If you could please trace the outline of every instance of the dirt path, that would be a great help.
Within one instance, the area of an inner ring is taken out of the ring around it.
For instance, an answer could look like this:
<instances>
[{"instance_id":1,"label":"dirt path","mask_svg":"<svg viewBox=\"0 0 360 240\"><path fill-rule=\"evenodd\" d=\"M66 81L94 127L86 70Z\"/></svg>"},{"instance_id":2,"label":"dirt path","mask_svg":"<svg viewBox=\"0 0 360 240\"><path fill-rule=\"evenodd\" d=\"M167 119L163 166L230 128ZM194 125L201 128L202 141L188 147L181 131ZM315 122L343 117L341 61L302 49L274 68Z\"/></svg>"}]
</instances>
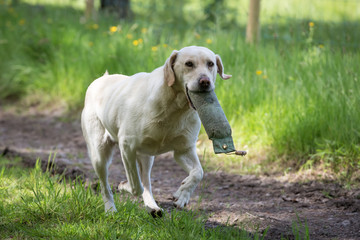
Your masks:
<instances>
[{"instance_id":1,"label":"dirt path","mask_svg":"<svg viewBox=\"0 0 360 240\"><path fill-rule=\"evenodd\" d=\"M305 183L292 183L282 182L270 177L259 177L248 175L231 175L220 171L216 172L206 172L204 178L194 194L188 207L190 209L199 209L211 215L206 225L210 227L221 225L234 225L253 232L257 225L261 233L268 226L267 239L279 239L285 237L292 238L292 224L299 221L308 225L311 239L360 239L360 189L352 190L347 190L334 183L322 183L313 181ZM8 149L8 156L20 155L29 166L34 164L34 156L40 156L46 161L50 152L57 152L55 161L66 170L67 175L75 176L81 174L92 181L95 176L86 153L86 147L82 135L79 121L67 122L62 121L58 118L38 115L32 116L20 116L0 111L0 150ZM154 197L164 209L170 209L172 205L171 194L175 192L182 180L186 177L186 173L176 164L170 153L157 157L152 172L152 180ZM121 180L125 180L125 174L117 152L110 168L110 180L112 184L117 185Z\"/></svg>"}]
</instances>

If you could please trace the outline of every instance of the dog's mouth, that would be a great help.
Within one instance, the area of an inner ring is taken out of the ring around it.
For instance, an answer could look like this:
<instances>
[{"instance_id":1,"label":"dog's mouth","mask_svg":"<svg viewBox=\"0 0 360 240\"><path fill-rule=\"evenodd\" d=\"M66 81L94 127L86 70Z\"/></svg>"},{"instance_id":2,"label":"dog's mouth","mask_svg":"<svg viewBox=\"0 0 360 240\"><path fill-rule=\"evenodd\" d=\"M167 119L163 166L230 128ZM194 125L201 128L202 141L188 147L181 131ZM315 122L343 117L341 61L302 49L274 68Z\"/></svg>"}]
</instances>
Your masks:
<instances>
[{"instance_id":1,"label":"dog's mouth","mask_svg":"<svg viewBox=\"0 0 360 240\"><path fill-rule=\"evenodd\" d=\"M194 109L195 111L196 109L190 97L188 92L188 88L186 84L185 86L186 92L186 96L188 100L190 107Z\"/></svg>"}]
</instances>

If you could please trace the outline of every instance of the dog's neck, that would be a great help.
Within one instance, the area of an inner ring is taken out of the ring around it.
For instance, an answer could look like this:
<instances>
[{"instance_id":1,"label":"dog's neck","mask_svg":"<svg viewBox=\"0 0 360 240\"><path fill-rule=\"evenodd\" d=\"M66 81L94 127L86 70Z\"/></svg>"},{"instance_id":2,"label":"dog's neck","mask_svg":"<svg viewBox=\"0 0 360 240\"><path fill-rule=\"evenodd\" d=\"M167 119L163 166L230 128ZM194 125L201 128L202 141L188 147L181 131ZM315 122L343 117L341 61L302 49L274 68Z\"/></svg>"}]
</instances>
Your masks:
<instances>
[{"instance_id":1,"label":"dog's neck","mask_svg":"<svg viewBox=\"0 0 360 240\"><path fill-rule=\"evenodd\" d=\"M188 110L189 108L187 99L185 93L181 92L177 92L176 96L174 101L177 107L180 109Z\"/></svg>"},{"instance_id":2,"label":"dog's neck","mask_svg":"<svg viewBox=\"0 0 360 240\"><path fill-rule=\"evenodd\" d=\"M162 112L161 110L162 114L166 116L181 114L191 109L190 108L190 107L187 99L185 94L181 89L180 87L175 84L172 86L168 86L165 82L161 87L161 91L159 91L159 99L161 99L159 103L161 106Z\"/></svg>"}]
</instances>

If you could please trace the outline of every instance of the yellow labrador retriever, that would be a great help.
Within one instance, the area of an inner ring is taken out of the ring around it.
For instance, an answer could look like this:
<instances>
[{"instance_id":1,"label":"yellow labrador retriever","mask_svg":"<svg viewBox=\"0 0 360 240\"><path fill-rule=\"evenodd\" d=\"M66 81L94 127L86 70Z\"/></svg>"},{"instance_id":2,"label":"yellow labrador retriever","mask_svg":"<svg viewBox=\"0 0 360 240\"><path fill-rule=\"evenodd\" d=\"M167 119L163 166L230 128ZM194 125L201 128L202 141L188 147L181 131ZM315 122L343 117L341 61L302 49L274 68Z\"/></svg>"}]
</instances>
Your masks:
<instances>
[{"instance_id":1,"label":"yellow labrador retriever","mask_svg":"<svg viewBox=\"0 0 360 240\"><path fill-rule=\"evenodd\" d=\"M136 196L142 195L144 203L148 211L152 213L161 214L161 210L153 198L151 187L150 175L155 155L174 150L174 158L189 175L182 182L180 188L173 194L175 203L178 208L182 208L189 202L190 196L203 176L203 171L196 152L196 144L201 124L197 113L192 107L186 91L209 91L214 89L217 72L225 80L232 76L224 74L224 68L220 57L207 48L194 46L190 46L173 52L163 65L150 73L139 73L132 76L127 76L118 74L110 75L106 74L91 83L86 92L85 104L81 119L83 132L87 145L92 164L100 180L102 194L105 205L105 211L116 211L112 192L108 182L108 167L112 160L113 150L116 144L120 148L122 160L126 171L127 182L120 183L119 190L125 190Z\"/></svg>"}]
</instances>

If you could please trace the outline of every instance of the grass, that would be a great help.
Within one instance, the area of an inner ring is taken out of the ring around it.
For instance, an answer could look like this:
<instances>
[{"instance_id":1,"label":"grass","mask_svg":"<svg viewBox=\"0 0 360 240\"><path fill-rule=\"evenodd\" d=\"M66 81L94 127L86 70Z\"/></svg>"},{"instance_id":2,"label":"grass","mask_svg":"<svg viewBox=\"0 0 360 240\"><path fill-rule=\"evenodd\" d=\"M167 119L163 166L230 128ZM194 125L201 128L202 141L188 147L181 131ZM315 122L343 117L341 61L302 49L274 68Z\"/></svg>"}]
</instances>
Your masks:
<instances>
[{"instance_id":1,"label":"grass","mask_svg":"<svg viewBox=\"0 0 360 240\"><path fill-rule=\"evenodd\" d=\"M232 74L233 78L227 81L217 80L217 95L231 124L236 147L240 149L247 145L250 159L258 158L261 153L266 165L271 161L284 163L284 167L309 168L319 164L336 174L341 181L350 181L360 166L360 115L358 109L360 102L359 66L360 58L359 45L360 39L359 4L354 1L296 1L280 5L274 0L264 2L261 15L263 41L257 46L247 46L244 41L247 3L228 1L225 8L216 14L217 18L209 20L202 10L204 6L198 1L193 1L182 6L169 6L160 0L153 7L141 8L137 0L132 1L135 17L130 21L119 21L110 16L100 15L96 22L83 22L83 1L64 1L60 4L54 1L46 0L21 1L19 6L11 7L8 1L2 0L0 11L0 98L9 102L20 99L26 106L35 105L61 104L76 112L81 109L86 88L92 80L102 75L106 69L111 73L121 73L131 75L140 71L150 71L163 64L173 49L178 49L188 45L202 45L221 55L227 73ZM169 17L171 10L183 7L183 14Z\"/></svg>"},{"instance_id":2,"label":"grass","mask_svg":"<svg viewBox=\"0 0 360 240\"><path fill-rule=\"evenodd\" d=\"M209 229L205 228L206 215L197 211L180 211L175 209L170 212L166 213L164 217L156 219L152 218L140 204L132 201L123 196L115 195L115 202L118 212L112 215L105 214L102 198L80 180L70 181L59 175L51 176L49 172L42 172L39 161L33 169L18 168L17 164L1 157L0 164L0 239L7 239L118 239L260 239L260 234L252 234L236 228L225 226Z\"/></svg>"}]
</instances>

